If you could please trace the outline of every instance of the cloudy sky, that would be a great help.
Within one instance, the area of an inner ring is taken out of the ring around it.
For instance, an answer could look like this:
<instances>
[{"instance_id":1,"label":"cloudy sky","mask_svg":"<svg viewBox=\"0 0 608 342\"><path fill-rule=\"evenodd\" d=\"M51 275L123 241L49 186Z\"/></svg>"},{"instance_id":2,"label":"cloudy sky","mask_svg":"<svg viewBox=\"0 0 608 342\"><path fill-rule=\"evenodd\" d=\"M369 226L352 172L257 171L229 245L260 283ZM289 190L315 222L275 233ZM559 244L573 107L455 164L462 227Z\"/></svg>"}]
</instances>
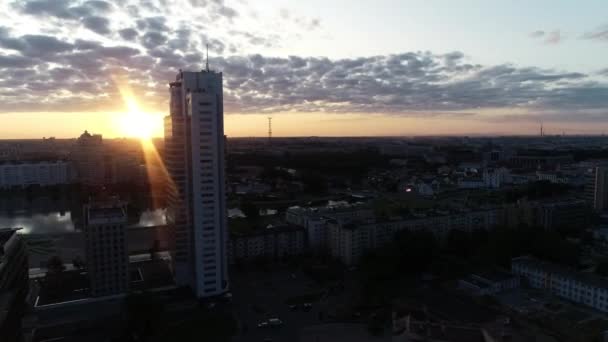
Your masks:
<instances>
[{"instance_id":1,"label":"cloudy sky","mask_svg":"<svg viewBox=\"0 0 608 342\"><path fill-rule=\"evenodd\" d=\"M496 1L474 0L451 1L361 0L171 0L132 1L128 0L0 0L0 138L74 137L85 128L109 137L128 134L117 123L128 109L117 88L128 85L159 136L168 101L167 85L179 69L197 70L203 68L205 44L209 44L211 68L224 72L226 133L231 136L265 136L267 116L272 116L275 135L290 136L333 135L525 134L535 133L541 121L550 132L575 134L602 133L608 129L608 11L607 1L525 0Z\"/></svg>"}]
</instances>

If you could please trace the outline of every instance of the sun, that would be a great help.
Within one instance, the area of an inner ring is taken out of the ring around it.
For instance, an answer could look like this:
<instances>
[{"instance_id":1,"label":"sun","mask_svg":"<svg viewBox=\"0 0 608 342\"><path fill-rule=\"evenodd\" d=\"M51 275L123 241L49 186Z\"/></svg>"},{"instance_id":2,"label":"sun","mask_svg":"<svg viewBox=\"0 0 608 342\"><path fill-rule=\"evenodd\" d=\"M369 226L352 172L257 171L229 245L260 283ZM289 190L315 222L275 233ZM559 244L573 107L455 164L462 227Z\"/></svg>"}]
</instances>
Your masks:
<instances>
[{"instance_id":1,"label":"sun","mask_svg":"<svg viewBox=\"0 0 608 342\"><path fill-rule=\"evenodd\" d=\"M145 113L137 111L138 112L129 112L120 117L120 126L122 133L126 136L130 137L134 137L142 139L147 139L152 138L154 131L153 119L152 115Z\"/></svg>"},{"instance_id":2,"label":"sun","mask_svg":"<svg viewBox=\"0 0 608 342\"><path fill-rule=\"evenodd\" d=\"M149 139L153 136L155 128L153 115L141 111L136 101L132 98L128 98L125 102L129 111L126 113L120 116L119 121L120 129L125 136L143 139Z\"/></svg>"}]
</instances>

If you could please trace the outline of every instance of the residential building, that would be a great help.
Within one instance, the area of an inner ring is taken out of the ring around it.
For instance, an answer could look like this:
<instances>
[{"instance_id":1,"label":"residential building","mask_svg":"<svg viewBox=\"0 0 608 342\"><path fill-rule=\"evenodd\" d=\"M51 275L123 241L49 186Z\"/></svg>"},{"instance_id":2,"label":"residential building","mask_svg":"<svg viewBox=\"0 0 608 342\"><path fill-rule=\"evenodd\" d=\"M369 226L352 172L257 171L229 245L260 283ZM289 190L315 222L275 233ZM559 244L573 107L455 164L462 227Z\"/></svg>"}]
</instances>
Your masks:
<instances>
[{"instance_id":1,"label":"residential building","mask_svg":"<svg viewBox=\"0 0 608 342\"><path fill-rule=\"evenodd\" d=\"M589 273L584 273L543 261L527 256L512 258L511 267L513 273L522 277L522 282L525 278L527 284L533 288L544 290L564 299L583 305L590 307L603 312L608 312L608 280Z\"/></svg>"},{"instance_id":2,"label":"residential building","mask_svg":"<svg viewBox=\"0 0 608 342\"><path fill-rule=\"evenodd\" d=\"M171 179L168 186L168 198L167 221L173 232L172 244L175 278L178 286L190 286L198 298L220 295L228 290L227 255L227 222L225 164L225 140L223 124L223 102L222 73L208 70L197 72L180 71L174 82L170 83L170 115L165 118L165 163Z\"/></svg>"},{"instance_id":3,"label":"residential building","mask_svg":"<svg viewBox=\"0 0 608 342\"><path fill-rule=\"evenodd\" d=\"M21 341L21 322L25 307L25 299L28 293L28 261L26 245L22 238L17 232L18 229L4 228L0 230L0 336L3 342L12 342Z\"/></svg>"},{"instance_id":4,"label":"residential building","mask_svg":"<svg viewBox=\"0 0 608 342\"><path fill-rule=\"evenodd\" d=\"M71 172L71 162L59 161L19 161L0 163L0 188L7 188L18 187L23 188L34 185L37 186L47 186L68 184L72 181Z\"/></svg>"},{"instance_id":5,"label":"residential building","mask_svg":"<svg viewBox=\"0 0 608 342\"><path fill-rule=\"evenodd\" d=\"M306 229L307 243L308 247L313 251L319 252L326 250L329 246L329 232L327 222L330 219L344 221L358 221L370 219L374 217L374 213L372 209L363 205L349 205L345 206L322 207L314 208L308 208L294 207L287 209L285 218L287 223L302 227Z\"/></svg>"},{"instance_id":6,"label":"residential building","mask_svg":"<svg viewBox=\"0 0 608 342\"><path fill-rule=\"evenodd\" d=\"M483 272L476 274L472 274L459 281L459 288L469 291L474 295L478 296L491 295L497 294L504 291L517 288L520 286L520 281L519 277L507 272L496 270L493 271Z\"/></svg>"},{"instance_id":7,"label":"residential building","mask_svg":"<svg viewBox=\"0 0 608 342\"><path fill-rule=\"evenodd\" d=\"M489 230L499 226L499 209L488 209L479 211L461 212L436 212L427 216L406 218L395 220L378 220L374 218L363 220L340 220L332 219L328 220L328 245L331 255L339 259L344 263L348 265L357 263L359 259L367 250L378 248L391 241L396 233L403 230L414 231L428 231L432 233L442 242L446 239L450 231L455 229L470 232L478 229Z\"/></svg>"},{"instance_id":8,"label":"residential building","mask_svg":"<svg viewBox=\"0 0 608 342\"><path fill-rule=\"evenodd\" d=\"M560 201L541 203L539 207L538 226L542 227L547 230L552 229L570 228L583 229L587 227L590 223L591 211L584 200L565 200L564 201Z\"/></svg>"},{"instance_id":9,"label":"residential building","mask_svg":"<svg viewBox=\"0 0 608 342\"><path fill-rule=\"evenodd\" d=\"M122 202L116 198L105 199L93 201L89 204L84 206L84 220L85 248L87 268L90 280L92 296L104 296L124 293L128 291L129 279L129 258L125 231L128 219L126 203Z\"/></svg>"},{"instance_id":10,"label":"residential building","mask_svg":"<svg viewBox=\"0 0 608 342\"><path fill-rule=\"evenodd\" d=\"M483 176L482 176L484 183L487 188L497 189L506 184L511 182L511 176L509 170L503 167L498 168L488 168L484 169Z\"/></svg>"},{"instance_id":11,"label":"residential building","mask_svg":"<svg viewBox=\"0 0 608 342\"><path fill-rule=\"evenodd\" d=\"M551 183L558 184L568 184L571 182L569 177L563 173L558 171L538 171L536 172L537 180L540 181L547 181Z\"/></svg>"},{"instance_id":12,"label":"residential building","mask_svg":"<svg viewBox=\"0 0 608 342\"><path fill-rule=\"evenodd\" d=\"M278 260L287 256L301 255L304 251L305 247L305 232L303 228L289 225L277 226L247 233L232 233L230 237L228 249L228 258L231 264L237 261L246 261L258 258L264 258L274 260Z\"/></svg>"},{"instance_id":13,"label":"residential building","mask_svg":"<svg viewBox=\"0 0 608 342\"><path fill-rule=\"evenodd\" d=\"M79 182L84 185L91 186L97 186L104 183L105 175L105 168L104 149L102 135L98 134L91 135L86 129L77 140L76 144L71 154L70 158L74 165Z\"/></svg>"}]
</instances>

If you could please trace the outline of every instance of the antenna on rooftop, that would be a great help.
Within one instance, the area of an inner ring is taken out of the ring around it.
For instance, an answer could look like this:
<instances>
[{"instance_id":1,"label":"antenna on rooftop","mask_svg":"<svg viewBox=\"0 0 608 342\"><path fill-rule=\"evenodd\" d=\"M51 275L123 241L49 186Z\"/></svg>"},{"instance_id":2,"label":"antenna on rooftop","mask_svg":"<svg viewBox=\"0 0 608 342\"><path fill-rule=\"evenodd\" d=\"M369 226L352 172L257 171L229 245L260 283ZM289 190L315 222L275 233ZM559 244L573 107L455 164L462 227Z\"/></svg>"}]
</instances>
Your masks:
<instances>
[{"instance_id":1,"label":"antenna on rooftop","mask_svg":"<svg viewBox=\"0 0 608 342\"><path fill-rule=\"evenodd\" d=\"M271 123L272 117L268 117L268 143L271 143L272 135L272 125Z\"/></svg>"},{"instance_id":2,"label":"antenna on rooftop","mask_svg":"<svg viewBox=\"0 0 608 342\"><path fill-rule=\"evenodd\" d=\"M206 47L206 71L209 72L209 45L207 42Z\"/></svg>"}]
</instances>

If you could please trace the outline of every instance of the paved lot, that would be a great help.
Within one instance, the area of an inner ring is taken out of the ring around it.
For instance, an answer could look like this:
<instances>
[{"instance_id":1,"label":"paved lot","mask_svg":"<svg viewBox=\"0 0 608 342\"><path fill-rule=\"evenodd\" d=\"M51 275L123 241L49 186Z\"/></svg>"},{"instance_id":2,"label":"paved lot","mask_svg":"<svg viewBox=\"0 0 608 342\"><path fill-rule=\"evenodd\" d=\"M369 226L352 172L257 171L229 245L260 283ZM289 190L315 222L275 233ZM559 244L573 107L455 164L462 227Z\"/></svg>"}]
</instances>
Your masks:
<instances>
[{"instance_id":1,"label":"paved lot","mask_svg":"<svg viewBox=\"0 0 608 342\"><path fill-rule=\"evenodd\" d=\"M304 312L301 307L296 311L291 311L286 303L286 299L312 293L318 293L323 290L299 272L292 273L288 271L274 271L268 274L261 272L243 272L231 274L231 278L233 298L233 308L240 327L240 334L235 337L234 341L264 341L267 337L274 342L283 341L295 342L299 340L299 334L303 328L319 324L319 312L326 309L321 301L314 301L312 309L308 312ZM284 323L282 327L270 328L258 328L256 324L273 317L281 319Z\"/></svg>"}]
</instances>

